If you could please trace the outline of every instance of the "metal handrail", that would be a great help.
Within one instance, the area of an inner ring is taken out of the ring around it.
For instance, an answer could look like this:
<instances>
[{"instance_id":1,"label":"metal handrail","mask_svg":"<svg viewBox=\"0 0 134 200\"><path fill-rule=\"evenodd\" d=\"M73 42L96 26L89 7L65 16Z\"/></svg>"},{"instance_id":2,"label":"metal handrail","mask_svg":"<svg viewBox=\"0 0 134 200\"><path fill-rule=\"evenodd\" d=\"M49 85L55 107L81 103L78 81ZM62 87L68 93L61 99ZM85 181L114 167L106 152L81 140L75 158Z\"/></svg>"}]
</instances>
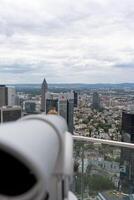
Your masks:
<instances>
[{"instance_id":1,"label":"metal handrail","mask_svg":"<svg viewBox=\"0 0 134 200\"><path fill-rule=\"evenodd\" d=\"M89 142L94 143L107 144L108 145L122 147L134 149L134 144L133 143L129 143L116 141L109 140L99 139L90 137L78 136L74 136L73 134L73 139L77 141Z\"/></svg>"}]
</instances>

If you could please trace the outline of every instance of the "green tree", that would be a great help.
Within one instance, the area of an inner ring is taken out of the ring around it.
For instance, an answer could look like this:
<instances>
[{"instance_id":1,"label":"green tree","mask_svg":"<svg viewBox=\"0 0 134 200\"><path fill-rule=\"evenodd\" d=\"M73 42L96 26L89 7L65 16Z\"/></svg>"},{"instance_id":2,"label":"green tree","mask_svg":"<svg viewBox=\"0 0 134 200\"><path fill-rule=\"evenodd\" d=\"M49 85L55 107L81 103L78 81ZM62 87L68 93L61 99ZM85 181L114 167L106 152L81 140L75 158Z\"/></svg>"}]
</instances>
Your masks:
<instances>
[{"instance_id":1,"label":"green tree","mask_svg":"<svg viewBox=\"0 0 134 200\"><path fill-rule=\"evenodd\" d=\"M103 191L113 189L114 189L114 186L111 180L109 180L109 178L105 176L95 175L93 175L89 177L88 182L89 191L98 191L96 192Z\"/></svg>"}]
</instances>

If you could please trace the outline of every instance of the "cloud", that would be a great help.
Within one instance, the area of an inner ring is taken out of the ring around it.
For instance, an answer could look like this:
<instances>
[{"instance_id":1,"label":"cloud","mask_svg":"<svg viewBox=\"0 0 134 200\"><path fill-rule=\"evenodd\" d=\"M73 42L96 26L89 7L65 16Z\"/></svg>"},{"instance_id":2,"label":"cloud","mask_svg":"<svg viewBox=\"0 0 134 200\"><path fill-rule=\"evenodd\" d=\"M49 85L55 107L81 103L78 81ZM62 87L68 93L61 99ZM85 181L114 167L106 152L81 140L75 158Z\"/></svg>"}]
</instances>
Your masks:
<instances>
[{"instance_id":1,"label":"cloud","mask_svg":"<svg viewBox=\"0 0 134 200\"><path fill-rule=\"evenodd\" d=\"M130 68L134 69L134 62L132 63L124 63L116 64L115 68L116 67L123 68L127 68L129 71L129 67Z\"/></svg>"},{"instance_id":2,"label":"cloud","mask_svg":"<svg viewBox=\"0 0 134 200\"><path fill-rule=\"evenodd\" d=\"M33 71L33 66L27 64L27 65L22 64L18 64L10 65L12 64L8 64L6 65L2 65L0 68L0 73L4 73L19 74L28 73L32 71Z\"/></svg>"},{"instance_id":3,"label":"cloud","mask_svg":"<svg viewBox=\"0 0 134 200\"><path fill-rule=\"evenodd\" d=\"M133 39L134 31L134 4L133 0L118 0L120 1L112 0L49 0L18 0L1 0L0 9L0 78L1 82L6 83L26 82L31 83L38 82L40 83L45 76L48 82L83 82L87 83L104 82L133 82L133 74L134 48L134 37Z\"/></svg>"}]
</instances>

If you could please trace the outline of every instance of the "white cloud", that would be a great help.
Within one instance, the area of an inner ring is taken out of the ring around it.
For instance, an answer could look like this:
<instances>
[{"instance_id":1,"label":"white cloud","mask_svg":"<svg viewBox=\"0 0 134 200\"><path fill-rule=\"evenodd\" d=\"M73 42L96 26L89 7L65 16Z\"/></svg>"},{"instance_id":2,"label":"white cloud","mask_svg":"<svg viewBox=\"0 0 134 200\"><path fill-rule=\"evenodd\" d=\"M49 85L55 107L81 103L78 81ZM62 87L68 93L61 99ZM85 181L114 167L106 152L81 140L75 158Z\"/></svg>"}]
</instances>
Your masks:
<instances>
[{"instance_id":1,"label":"white cloud","mask_svg":"<svg viewBox=\"0 0 134 200\"><path fill-rule=\"evenodd\" d=\"M17 83L28 82L32 83L37 82L41 82L44 76L45 76L48 82L83 82L87 83L104 82L133 82L134 60L134 26L133 22L134 18L134 4L133 0L118 0L72 0L19 0L0 0L0 79L2 83Z\"/></svg>"}]
</instances>

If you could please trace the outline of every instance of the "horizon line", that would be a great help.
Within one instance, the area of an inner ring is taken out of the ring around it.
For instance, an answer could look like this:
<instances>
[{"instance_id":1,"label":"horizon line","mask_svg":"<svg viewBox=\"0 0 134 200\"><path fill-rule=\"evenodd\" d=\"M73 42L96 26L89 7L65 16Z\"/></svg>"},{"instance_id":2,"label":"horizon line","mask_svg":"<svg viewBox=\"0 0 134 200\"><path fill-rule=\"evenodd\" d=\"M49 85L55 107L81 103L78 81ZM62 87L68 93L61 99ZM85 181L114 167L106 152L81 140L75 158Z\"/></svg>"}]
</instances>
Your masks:
<instances>
[{"instance_id":1,"label":"horizon line","mask_svg":"<svg viewBox=\"0 0 134 200\"><path fill-rule=\"evenodd\" d=\"M118 84L116 85L121 84L134 84L134 82L126 82L112 83L111 82L103 83L98 82L96 83L76 83L78 82L74 83L48 83L47 81L48 85L53 84L59 85L57 84L61 85L59 84L63 85L62 84L69 85L73 84L71 85L79 85L77 84L82 85L95 85L99 84L103 85L106 84L104 85L111 84L113 85ZM37 85L42 84L42 82L40 83L6 83L0 84L1 85L25 85L23 84L27 85L26 84L32 85L35 84Z\"/></svg>"}]
</instances>

